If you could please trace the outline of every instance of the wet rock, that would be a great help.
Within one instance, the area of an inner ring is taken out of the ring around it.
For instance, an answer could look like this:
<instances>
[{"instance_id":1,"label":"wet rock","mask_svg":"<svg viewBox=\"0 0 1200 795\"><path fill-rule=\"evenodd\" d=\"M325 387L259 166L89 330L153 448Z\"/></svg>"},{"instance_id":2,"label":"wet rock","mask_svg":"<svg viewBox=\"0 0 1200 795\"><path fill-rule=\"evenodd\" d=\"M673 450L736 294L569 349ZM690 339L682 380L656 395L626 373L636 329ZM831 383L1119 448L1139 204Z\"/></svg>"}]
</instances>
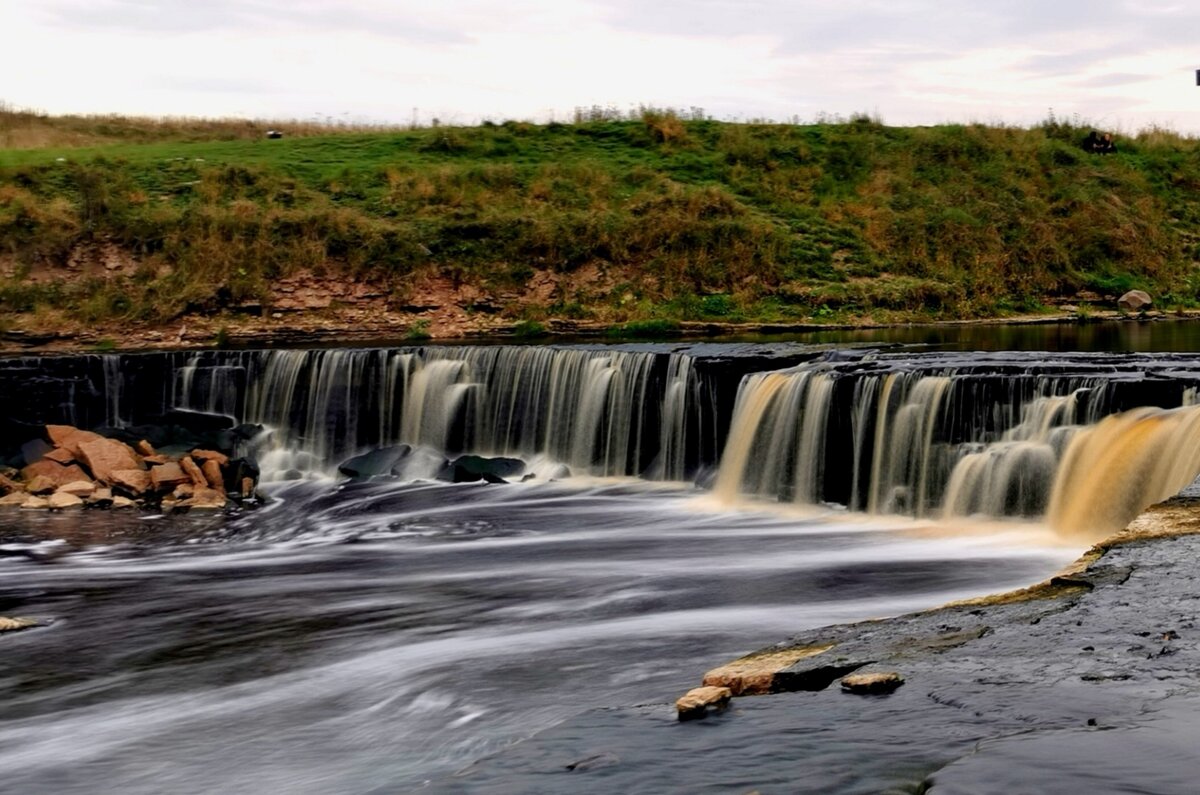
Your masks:
<instances>
[{"instance_id":1,"label":"wet rock","mask_svg":"<svg viewBox=\"0 0 1200 795\"><path fill-rule=\"evenodd\" d=\"M80 509L84 506L83 500L79 496L61 491L57 491L47 498L47 507L53 510Z\"/></svg>"},{"instance_id":2,"label":"wet rock","mask_svg":"<svg viewBox=\"0 0 1200 795\"><path fill-rule=\"evenodd\" d=\"M27 499L29 495L22 492L14 492L0 498L0 508L20 508Z\"/></svg>"},{"instance_id":3,"label":"wet rock","mask_svg":"<svg viewBox=\"0 0 1200 795\"><path fill-rule=\"evenodd\" d=\"M56 487L80 480L89 480L90 476L80 467L74 464L66 466L44 459L21 469L21 476L28 482L39 476L43 476L51 480Z\"/></svg>"},{"instance_id":4,"label":"wet rock","mask_svg":"<svg viewBox=\"0 0 1200 795\"><path fill-rule=\"evenodd\" d=\"M248 499L254 495L254 485L255 483L253 479L246 477L241 480L239 493L243 498Z\"/></svg>"},{"instance_id":5,"label":"wet rock","mask_svg":"<svg viewBox=\"0 0 1200 795\"><path fill-rule=\"evenodd\" d=\"M235 426L235 420L228 415L177 408L167 412L164 417L164 421L170 424L176 425L194 434L204 435L226 430L232 430Z\"/></svg>"},{"instance_id":6,"label":"wet rock","mask_svg":"<svg viewBox=\"0 0 1200 795\"><path fill-rule=\"evenodd\" d=\"M171 497L176 500L184 500L193 496L195 489L194 485L191 482L187 483L181 484L174 489L171 494Z\"/></svg>"},{"instance_id":7,"label":"wet rock","mask_svg":"<svg viewBox=\"0 0 1200 795\"><path fill-rule=\"evenodd\" d=\"M46 498L38 496L28 495L20 507L23 510L39 510L48 509L49 503Z\"/></svg>"},{"instance_id":8,"label":"wet rock","mask_svg":"<svg viewBox=\"0 0 1200 795\"><path fill-rule=\"evenodd\" d=\"M340 473L349 477L362 477L395 476L400 474L400 465L412 452L411 446L403 444L399 445L379 448L351 457L339 464L338 469Z\"/></svg>"},{"instance_id":9,"label":"wet rock","mask_svg":"<svg viewBox=\"0 0 1200 795\"><path fill-rule=\"evenodd\" d=\"M170 456L158 453L144 457L143 462L149 466L159 465L169 463L173 460Z\"/></svg>"},{"instance_id":10,"label":"wet rock","mask_svg":"<svg viewBox=\"0 0 1200 795\"><path fill-rule=\"evenodd\" d=\"M52 445L48 444L45 440L38 438L25 443L21 447L21 453L25 465L32 464L42 458L55 449Z\"/></svg>"},{"instance_id":11,"label":"wet rock","mask_svg":"<svg viewBox=\"0 0 1200 795\"><path fill-rule=\"evenodd\" d=\"M198 488L204 488L208 487L208 482L204 474L194 460L190 456L186 456L179 461L182 470L191 478L192 484Z\"/></svg>"},{"instance_id":12,"label":"wet rock","mask_svg":"<svg viewBox=\"0 0 1200 795\"><path fill-rule=\"evenodd\" d=\"M177 503L176 508L183 508L199 510L221 510L227 505L227 499L225 493L216 489L206 488L196 488L192 496Z\"/></svg>"},{"instance_id":13,"label":"wet rock","mask_svg":"<svg viewBox=\"0 0 1200 795\"><path fill-rule=\"evenodd\" d=\"M57 484L49 477L42 475L37 475L26 484L26 490L28 494L41 495L52 493L56 490Z\"/></svg>"},{"instance_id":14,"label":"wet rock","mask_svg":"<svg viewBox=\"0 0 1200 795\"><path fill-rule=\"evenodd\" d=\"M114 497L110 488L97 488L89 495L85 498L85 502L88 506L100 508L108 507L113 504Z\"/></svg>"},{"instance_id":15,"label":"wet rock","mask_svg":"<svg viewBox=\"0 0 1200 795\"><path fill-rule=\"evenodd\" d=\"M168 493L172 491L178 486L185 483L191 483L191 477L185 473L180 465L174 462L169 462L164 464L151 467L149 473L152 489L160 493Z\"/></svg>"},{"instance_id":16,"label":"wet rock","mask_svg":"<svg viewBox=\"0 0 1200 795\"><path fill-rule=\"evenodd\" d=\"M260 470L256 463L248 458L230 459L228 467L223 467L224 485L226 491L237 493L243 491L243 481L248 478L256 485L259 480ZM300 479L304 474L294 470L296 474L296 478L285 477L284 479Z\"/></svg>"},{"instance_id":17,"label":"wet rock","mask_svg":"<svg viewBox=\"0 0 1200 795\"><path fill-rule=\"evenodd\" d=\"M156 454L155 449L151 443L145 439L141 439L134 443L134 450L141 456L152 456Z\"/></svg>"},{"instance_id":18,"label":"wet rock","mask_svg":"<svg viewBox=\"0 0 1200 795\"><path fill-rule=\"evenodd\" d=\"M91 481L82 480L70 483L60 487L56 491L56 493L64 493L73 495L81 498L90 496L97 486Z\"/></svg>"},{"instance_id":19,"label":"wet rock","mask_svg":"<svg viewBox=\"0 0 1200 795\"><path fill-rule=\"evenodd\" d=\"M709 707L722 708L727 706L732 696L731 689L724 687L704 686L691 690L676 701L676 707L679 720L684 721L702 718L707 714Z\"/></svg>"},{"instance_id":20,"label":"wet rock","mask_svg":"<svg viewBox=\"0 0 1200 795\"><path fill-rule=\"evenodd\" d=\"M888 671L884 672L858 673L845 676L841 680L841 687L844 692L856 694L884 694L891 693L904 683L904 678L897 672Z\"/></svg>"},{"instance_id":21,"label":"wet rock","mask_svg":"<svg viewBox=\"0 0 1200 795\"><path fill-rule=\"evenodd\" d=\"M725 687L735 695L755 695L773 692L776 675L804 660L818 656L834 648L833 644L818 645L752 654L707 672L703 679L703 685Z\"/></svg>"},{"instance_id":22,"label":"wet rock","mask_svg":"<svg viewBox=\"0 0 1200 795\"><path fill-rule=\"evenodd\" d=\"M115 510L133 508L137 507L137 503L132 499L119 495L117 495L112 498L111 508Z\"/></svg>"},{"instance_id":23,"label":"wet rock","mask_svg":"<svg viewBox=\"0 0 1200 795\"><path fill-rule=\"evenodd\" d=\"M111 473L112 481L110 485L114 488L122 490L134 496L139 496L149 491L152 486L151 473L140 469L127 469L125 470L116 470Z\"/></svg>"},{"instance_id":24,"label":"wet rock","mask_svg":"<svg viewBox=\"0 0 1200 795\"><path fill-rule=\"evenodd\" d=\"M1142 311L1148 309L1152 306L1152 300L1149 294L1141 290L1130 290L1121 296L1118 300L1118 307L1123 310L1134 312Z\"/></svg>"},{"instance_id":25,"label":"wet rock","mask_svg":"<svg viewBox=\"0 0 1200 795\"><path fill-rule=\"evenodd\" d=\"M18 482L1 473L0 474L0 492L6 493L23 491L24 487Z\"/></svg>"},{"instance_id":26,"label":"wet rock","mask_svg":"<svg viewBox=\"0 0 1200 795\"><path fill-rule=\"evenodd\" d=\"M92 473L95 479L107 485L112 485L112 473L117 470L140 469L143 463L131 447L122 442L112 439L100 438L79 443L79 457Z\"/></svg>"}]
</instances>

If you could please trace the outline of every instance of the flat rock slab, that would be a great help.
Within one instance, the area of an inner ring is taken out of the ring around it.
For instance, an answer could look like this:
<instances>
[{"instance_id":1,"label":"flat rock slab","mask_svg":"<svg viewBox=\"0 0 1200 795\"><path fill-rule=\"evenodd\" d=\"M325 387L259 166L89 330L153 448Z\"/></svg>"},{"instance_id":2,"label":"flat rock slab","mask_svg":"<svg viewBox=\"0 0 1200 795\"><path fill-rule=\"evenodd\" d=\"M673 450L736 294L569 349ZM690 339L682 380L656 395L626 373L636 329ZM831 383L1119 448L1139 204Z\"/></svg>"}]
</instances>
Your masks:
<instances>
[{"instance_id":1,"label":"flat rock slab","mask_svg":"<svg viewBox=\"0 0 1200 795\"><path fill-rule=\"evenodd\" d=\"M904 683L904 678L896 672L880 672L876 673L861 673L848 675L842 678L840 684L843 691L855 694L885 694L893 692Z\"/></svg>"}]
</instances>

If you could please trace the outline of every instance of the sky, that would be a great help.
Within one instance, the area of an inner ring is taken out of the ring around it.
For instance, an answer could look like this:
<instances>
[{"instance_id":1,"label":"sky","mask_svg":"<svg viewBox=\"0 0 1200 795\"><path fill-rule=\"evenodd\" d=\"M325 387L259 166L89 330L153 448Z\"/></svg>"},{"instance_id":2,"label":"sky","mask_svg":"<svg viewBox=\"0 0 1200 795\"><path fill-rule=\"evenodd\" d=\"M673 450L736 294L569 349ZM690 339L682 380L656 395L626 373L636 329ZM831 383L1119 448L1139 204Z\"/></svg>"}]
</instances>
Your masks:
<instances>
[{"instance_id":1,"label":"sky","mask_svg":"<svg viewBox=\"0 0 1200 795\"><path fill-rule=\"evenodd\" d=\"M663 0L342 0L0 0L0 103L57 113L109 113L406 123L570 119L576 106L697 108L718 119L804 120L866 112L894 125L976 122L1028 125L1054 115L1128 133L1153 124L1200 135L1200 3L1162 0Z\"/></svg>"}]
</instances>

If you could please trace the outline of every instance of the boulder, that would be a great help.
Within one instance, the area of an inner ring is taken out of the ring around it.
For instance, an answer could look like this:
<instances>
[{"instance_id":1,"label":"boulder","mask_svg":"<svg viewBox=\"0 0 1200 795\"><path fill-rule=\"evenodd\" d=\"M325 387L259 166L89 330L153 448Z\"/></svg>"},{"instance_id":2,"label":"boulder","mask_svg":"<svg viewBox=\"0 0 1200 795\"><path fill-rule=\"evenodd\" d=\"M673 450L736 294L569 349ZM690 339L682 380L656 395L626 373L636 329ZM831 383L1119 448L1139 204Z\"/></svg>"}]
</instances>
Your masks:
<instances>
[{"instance_id":1,"label":"boulder","mask_svg":"<svg viewBox=\"0 0 1200 795\"><path fill-rule=\"evenodd\" d=\"M179 463L184 473L188 475L193 485L198 488L206 488L208 485L207 479L201 469L191 457L185 456Z\"/></svg>"},{"instance_id":2,"label":"boulder","mask_svg":"<svg viewBox=\"0 0 1200 795\"><path fill-rule=\"evenodd\" d=\"M841 678L841 687L844 692L858 694L884 694L891 693L904 683L903 677L898 672L883 672L852 674Z\"/></svg>"},{"instance_id":3,"label":"boulder","mask_svg":"<svg viewBox=\"0 0 1200 795\"><path fill-rule=\"evenodd\" d=\"M149 491L152 485L150 472L139 469L128 469L124 470L115 470L111 473L112 479L111 486L126 492L135 496L139 496Z\"/></svg>"},{"instance_id":4,"label":"boulder","mask_svg":"<svg viewBox=\"0 0 1200 795\"><path fill-rule=\"evenodd\" d=\"M240 484L240 493L242 497L247 499L253 496L254 492L255 481L251 478L247 477L243 477Z\"/></svg>"},{"instance_id":5,"label":"boulder","mask_svg":"<svg viewBox=\"0 0 1200 795\"><path fill-rule=\"evenodd\" d=\"M18 482L8 477L2 473L0 473L0 492L5 493L22 491L24 487Z\"/></svg>"},{"instance_id":6,"label":"boulder","mask_svg":"<svg viewBox=\"0 0 1200 795\"><path fill-rule=\"evenodd\" d=\"M110 488L97 488L89 495L85 499L85 503L90 506L103 508L112 505L114 501L114 497Z\"/></svg>"},{"instance_id":7,"label":"boulder","mask_svg":"<svg viewBox=\"0 0 1200 795\"><path fill-rule=\"evenodd\" d=\"M55 493L64 493L73 495L81 498L91 495L97 486L92 481L81 480L60 486Z\"/></svg>"},{"instance_id":8,"label":"boulder","mask_svg":"<svg viewBox=\"0 0 1200 795\"><path fill-rule=\"evenodd\" d=\"M71 451L65 448L54 448L42 456L47 460L54 461L62 465L67 465L76 462L76 457Z\"/></svg>"},{"instance_id":9,"label":"boulder","mask_svg":"<svg viewBox=\"0 0 1200 795\"><path fill-rule=\"evenodd\" d=\"M222 467L227 466L230 460L228 456L218 451L203 449L195 449L190 452L191 457L200 462L215 461L218 466Z\"/></svg>"},{"instance_id":10,"label":"boulder","mask_svg":"<svg viewBox=\"0 0 1200 795\"><path fill-rule=\"evenodd\" d=\"M156 454L144 457L143 462L149 466L165 464L171 462L172 460L169 456L156 453Z\"/></svg>"},{"instance_id":11,"label":"boulder","mask_svg":"<svg viewBox=\"0 0 1200 795\"><path fill-rule=\"evenodd\" d=\"M117 495L112 498L112 510L133 508L137 505L135 501L129 498Z\"/></svg>"},{"instance_id":12,"label":"boulder","mask_svg":"<svg viewBox=\"0 0 1200 795\"><path fill-rule=\"evenodd\" d=\"M26 465L36 462L55 449L55 448L42 439L38 438L25 443L21 447L21 452L23 460Z\"/></svg>"},{"instance_id":13,"label":"boulder","mask_svg":"<svg viewBox=\"0 0 1200 795\"><path fill-rule=\"evenodd\" d=\"M113 485L113 471L139 469L143 466L141 460L130 446L124 443L113 439L99 438L94 440L88 440L79 444L79 454L82 461L91 471L94 478L108 485Z\"/></svg>"},{"instance_id":14,"label":"boulder","mask_svg":"<svg viewBox=\"0 0 1200 795\"><path fill-rule=\"evenodd\" d=\"M181 508L185 507L196 510L219 510L224 508L227 502L225 492L209 488L197 488L191 497L178 503L177 507Z\"/></svg>"},{"instance_id":15,"label":"boulder","mask_svg":"<svg viewBox=\"0 0 1200 795\"><path fill-rule=\"evenodd\" d=\"M679 721L691 720L704 717L710 706L721 709L727 706L732 696L730 689L725 687L706 686L693 689L676 701L676 705Z\"/></svg>"},{"instance_id":16,"label":"boulder","mask_svg":"<svg viewBox=\"0 0 1200 795\"><path fill-rule=\"evenodd\" d=\"M53 510L75 509L82 508L84 503L80 497L72 494L59 491L50 495L47 499L48 507Z\"/></svg>"},{"instance_id":17,"label":"boulder","mask_svg":"<svg viewBox=\"0 0 1200 795\"><path fill-rule=\"evenodd\" d=\"M167 412L163 419L168 423L176 425L194 434L203 435L225 430L229 430L235 428L235 419L229 415L185 409L176 408Z\"/></svg>"},{"instance_id":18,"label":"boulder","mask_svg":"<svg viewBox=\"0 0 1200 795\"><path fill-rule=\"evenodd\" d=\"M207 459L202 462L201 468L208 486L214 489L224 490L225 487L223 474L220 465L216 459Z\"/></svg>"},{"instance_id":19,"label":"boulder","mask_svg":"<svg viewBox=\"0 0 1200 795\"><path fill-rule=\"evenodd\" d=\"M190 483L191 479L183 470L179 463L169 462L164 464L151 467L149 474L153 490L160 493L168 493L172 491L178 486L184 483Z\"/></svg>"},{"instance_id":20,"label":"boulder","mask_svg":"<svg viewBox=\"0 0 1200 795\"><path fill-rule=\"evenodd\" d=\"M145 457L155 455L156 451L149 441L142 439L136 442L133 446L138 455Z\"/></svg>"},{"instance_id":21,"label":"boulder","mask_svg":"<svg viewBox=\"0 0 1200 795\"><path fill-rule=\"evenodd\" d=\"M51 480L55 487L82 480L89 480L90 478L87 472L77 465L64 466L56 462L43 459L25 467L21 471L22 478L28 482L39 476L43 476Z\"/></svg>"},{"instance_id":22,"label":"boulder","mask_svg":"<svg viewBox=\"0 0 1200 795\"><path fill-rule=\"evenodd\" d=\"M26 496L25 501L21 504L20 508L24 510L32 510L47 509L49 504L47 499L39 496Z\"/></svg>"},{"instance_id":23,"label":"boulder","mask_svg":"<svg viewBox=\"0 0 1200 795\"><path fill-rule=\"evenodd\" d=\"M7 508L20 508L28 498L28 494L21 492L14 492L0 498L0 507Z\"/></svg>"},{"instance_id":24,"label":"boulder","mask_svg":"<svg viewBox=\"0 0 1200 795\"><path fill-rule=\"evenodd\" d=\"M81 430L73 426L61 425L46 425L45 428L47 437L55 447L65 448L78 458L81 456L79 447L83 442L92 441L105 438L100 435L90 431Z\"/></svg>"},{"instance_id":25,"label":"boulder","mask_svg":"<svg viewBox=\"0 0 1200 795\"><path fill-rule=\"evenodd\" d=\"M352 457L342 462L338 467L339 473L351 477L395 476L399 474L398 468L403 460L410 455L412 449L408 444L378 448Z\"/></svg>"},{"instance_id":26,"label":"boulder","mask_svg":"<svg viewBox=\"0 0 1200 795\"><path fill-rule=\"evenodd\" d=\"M26 484L26 490L28 494L40 495L52 493L59 487L50 477L42 475L37 475Z\"/></svg>"},{"instance_id":27,"label":"boulder","mask_svg":"<svg viewBox=\"0 0 1200 795\"><path fill-rule=\"evenodd\" d=\"M195 491L195 487L191 482L181 484L174 489L171 494L171 497L176 500L183 500L192 497Z\"/></svg>"},{"instance_id":28,"label":"boulder","mask_svg":"<svg viewBox=\"0 0 1200 795\"><path fill-rule=\"evenodd\" d=\"M1148 309L1152 306L1152 299L1149 294L1141 290L1132 290L1127 292L1118 299L1118 307L1123 310L1133 312L1139 312Z\"/></svg>"}]
</instances>

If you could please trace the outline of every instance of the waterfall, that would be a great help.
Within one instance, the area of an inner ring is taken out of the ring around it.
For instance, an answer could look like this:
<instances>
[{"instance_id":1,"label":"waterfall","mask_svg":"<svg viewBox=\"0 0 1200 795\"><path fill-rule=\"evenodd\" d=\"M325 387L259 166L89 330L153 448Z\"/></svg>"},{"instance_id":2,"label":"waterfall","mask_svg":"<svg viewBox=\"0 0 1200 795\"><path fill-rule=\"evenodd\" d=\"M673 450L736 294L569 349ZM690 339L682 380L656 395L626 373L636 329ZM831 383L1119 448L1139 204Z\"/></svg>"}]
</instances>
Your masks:
<instances>
[{"instance_id":1,"label":"waterfall","mask_svg":"<svg viewBox=\"0 0 1200 795\"><path fill-rule=\"evenodd\" d=\"M1143 507L1177 493L1200 474L1200 408L1171 408L1195 405L1200 368L1165 357L1147 357L1136 362L1115 357L1070 357L1023 364L1010 355L998 362L944 355L881 355L856 363L817 362L779 371L747 375L741 383L714 491L725 502L743 495L800 503L834 502L872 513L951 519L977 515L1042 519L1063 532L1108 531L1124 526ZM1132 408L1131 402L1163 401L1163 408Z\"/></svg>"}]
</instances>

